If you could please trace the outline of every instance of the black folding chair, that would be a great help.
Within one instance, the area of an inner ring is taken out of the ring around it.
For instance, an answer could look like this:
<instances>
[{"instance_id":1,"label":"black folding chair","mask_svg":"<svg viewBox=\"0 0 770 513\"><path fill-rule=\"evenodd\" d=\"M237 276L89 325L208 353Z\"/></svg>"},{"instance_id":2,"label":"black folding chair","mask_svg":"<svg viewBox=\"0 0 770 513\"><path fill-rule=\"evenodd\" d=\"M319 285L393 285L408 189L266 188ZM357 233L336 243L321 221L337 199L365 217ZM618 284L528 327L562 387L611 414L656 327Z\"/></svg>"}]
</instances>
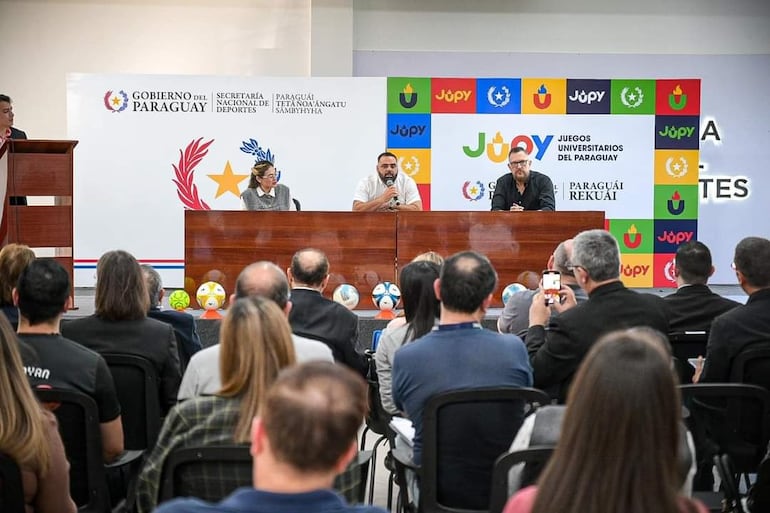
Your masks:
<instances>
[{"instance_id":1,"label":"black folding chair","mask_svg":"<svg viewBox=\"0 0 770 513\"><path fill-rule=\"evenodd\" d=\"M550 446L532 446L528 448L509 452L500 456L494 464L490 497L489 513L501 513L510 495L520 489L533 484L553 453L554 447ZM512 468L519 464L536 464L539 473L529 474L527 482L518 482L518 488L512 490L509 486L509 475Z\"/></svg>"}]
</instances>

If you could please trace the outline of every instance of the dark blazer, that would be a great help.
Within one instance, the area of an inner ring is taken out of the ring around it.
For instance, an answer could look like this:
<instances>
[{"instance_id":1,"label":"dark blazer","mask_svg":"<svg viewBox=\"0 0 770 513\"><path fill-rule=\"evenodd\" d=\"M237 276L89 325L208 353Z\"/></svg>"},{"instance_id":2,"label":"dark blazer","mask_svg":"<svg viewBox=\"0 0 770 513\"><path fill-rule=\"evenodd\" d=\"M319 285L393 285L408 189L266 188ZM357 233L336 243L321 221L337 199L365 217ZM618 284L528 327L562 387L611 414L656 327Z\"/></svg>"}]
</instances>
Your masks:
<instances>
[{"instance_id":1,"label":"dark blazer","mask_svg":"<svg viewBox=\"0 0 770 513\"><path fill-rule=\"evenodd\" d=\"M10 128L11 132L10 138L13 139L27 139L27 136L25 132L21 130L20 130L13 127Z\"/></svg>"},{"instance_id":2,"label":"dark blazer","mask_svg":"<svg viewBox=\"0 0 770 513\"><path fill-rule=\"evenodd\" d=\"M177 394L181 379L179 356L173 328L160 321L148 318L126 321L108 321L92 315L62 323L61 329L62 335L100 354L109 353L141 356L152 362L156 369L161 381L159 385L159 396L164 412L177 403Z\"/></svg>"},{"instance_id":3,"label":"dark blazer","mask_svg":"<svg viewBox=\"0 0 770 513\"><path fill-rule=\"evenodd\" d=\"M714 319L711 328L707 345L706 361L700 382L728 382L733 359L745 348L750 345L762 342L770 343L770 287L756 292L749 296L746 305L742 305L727 312Z\"/></svg>"},{"instance_id":4,"label":"dark blazer","mask_svg":"<svg viewBox=\"0 0 770 513\"><path fill-rule=\"evenodd\" d=\"M689 285L681 287L674 293L664 297L670 316L670 328L671 332L695 331L709 331L714 318L740 305L740 303L730 300L712 292L707 285Z\"/></svg>"},{"instance_id":5,"label":"dark blazer","mask_svg":"<svg viewBox=\"0 0 770 513\"><path fill-rule=\"evenodd\" d=\"M366 373L366 363L364 357L356 351L358 336L358 317L344 306L326 298L318 291L307 289L291 289L291 301L293 305L289 315L289 321L293 332L300 336L318 340L325 343L332 351L335 361L343 363L362 374Z\"/></svg>"},{"instance_id":6,"label":"dark blazer","mask_svg":"<svg viewBox=\"0 0 770 513\"><path fill-rule=\"evenodd\" d=\"M24 196L13 196L9 198L9 205L27 205L27 198ZM24 131L11 127L11 132L10 139L27 139L27 135Z\"/></svg>"},{"instance_id":7,"label":"dark blazer","mask_svg":"<svg viewBox=\"0 0 770 513\"><path fill-rule=\"evenodd\" d=\"M192 355L201 350L202 346L201 341L197 332L195 318L191 315L187 313L174 310L161 310L159 307L148 311L148 317L155 319L170 325L174 330L179 356L182 374L186 368Z\"/></svg>"},{"instance_id":8,"label":"dark blazer","mask_svg":"<svg viewBox=\"0 0 770 513\"><path fill-rule=\"evenodd\" d=\"M653 327L665 335L669 330L669 322L665 302L658 296L640 293L627 289L619 280L598 287L589 294L589 299L551 319L547 330L541 326L531 326L527 332L526 341L534 376L534 387L548 390L563 403L568 389L578 367L589 350L602 335L615 330L639 326Z\"/></svg>"}]
</instances>

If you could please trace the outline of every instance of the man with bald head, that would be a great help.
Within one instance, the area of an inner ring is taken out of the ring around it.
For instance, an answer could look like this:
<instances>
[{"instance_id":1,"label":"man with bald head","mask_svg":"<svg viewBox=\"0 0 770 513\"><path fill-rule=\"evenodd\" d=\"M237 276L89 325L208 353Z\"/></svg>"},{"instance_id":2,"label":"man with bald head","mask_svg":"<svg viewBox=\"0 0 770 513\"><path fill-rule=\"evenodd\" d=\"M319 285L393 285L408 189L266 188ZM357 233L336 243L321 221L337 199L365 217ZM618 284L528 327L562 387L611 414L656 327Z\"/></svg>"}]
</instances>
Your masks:
<instances>
[{"instance_id":1,"label":"man with bald head","mask_svg":"<svg viewBox=\"0 0 770 513\"><path fill-rule=\"evenodd\" d=\"M510 333L525 337L529 326L529 311L533 298L538 291L537 289L520 291L513 294L506 303L497 323L498 329L501 333ZM579 303L588 299L587 295L577 283L573 271L569 269L573 245L573 239L567 239L559 244L549 258L547 264L547 269L559 271L561 278L561 284L570 288L574 293L576 301ZM552 311L551 316L558 315L557 311Z\"/></svg>"},{"instance_id":2,"label":"man with bald head","mask_svg":"<svg viewBox=\"0 0 770 513\"><path fill-rule=\"evenodd\" d=\"M344 306L324 297L322 293L329 281L329 263L325 254L318 249L306 248L295 253L287 273L292 289L291 293L294 306L289 315L289 321L294 332L302 336L323 342L331 349L335 360L346 365L364 375L367 369L365 358L356 351L358 336L358 317Z\"/></svg>"},{"instance_id":3,"label":"man with bald head","mask_svg":"<svg viewBox=\"0 0 770 513\"><path fill-rule=\"evenodd\" d=\"M253 296L262 296L275 302L288 317L292 309L293 305L290 299L289 284L282 270L272 262L261 261L251 264L242 270L236 281L235 292L230 298L231 305L236 299ZM219 370L219 343L194 354L183 377L178 394L178 399L182 400L199 395L210 395L219 392L221 385ZM323 343L294 334L291 334L298 363L309 361L334 361L331 350Z\"/></svg>"}]
</instances>

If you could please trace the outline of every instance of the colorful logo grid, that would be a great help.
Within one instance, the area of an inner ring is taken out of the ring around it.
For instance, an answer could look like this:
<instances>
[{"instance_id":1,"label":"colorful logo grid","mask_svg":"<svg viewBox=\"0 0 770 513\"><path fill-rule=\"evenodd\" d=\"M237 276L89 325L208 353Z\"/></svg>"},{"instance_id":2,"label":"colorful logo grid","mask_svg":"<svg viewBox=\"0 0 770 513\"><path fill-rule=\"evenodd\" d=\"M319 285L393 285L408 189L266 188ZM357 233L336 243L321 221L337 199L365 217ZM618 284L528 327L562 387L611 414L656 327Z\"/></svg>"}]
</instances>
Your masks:
<instances>
[{"instance_id":1,"label":"colorful logo grid","mask_svg":"<svg viewBox=\"0 0 770 513\"><path fill-rule=\"evenodd\" d=\"M653 176L653 219L607 219L605 225L618 241L622 260L621 278L630 287L674 287L673 265L676 249L682 243L697 239L699 139L701 80L693 78L656 80L652 79L489 78L389 77L387 84L388 123L387 146L399 159L400 169L416 179L425 210L430 210L432 116L444 114L645 115L655 116L654 155L650 171ZM458 192L469 201L484 201L484 183L469 177L465 183L458 184Z\"/></svg>"}]
</instances>

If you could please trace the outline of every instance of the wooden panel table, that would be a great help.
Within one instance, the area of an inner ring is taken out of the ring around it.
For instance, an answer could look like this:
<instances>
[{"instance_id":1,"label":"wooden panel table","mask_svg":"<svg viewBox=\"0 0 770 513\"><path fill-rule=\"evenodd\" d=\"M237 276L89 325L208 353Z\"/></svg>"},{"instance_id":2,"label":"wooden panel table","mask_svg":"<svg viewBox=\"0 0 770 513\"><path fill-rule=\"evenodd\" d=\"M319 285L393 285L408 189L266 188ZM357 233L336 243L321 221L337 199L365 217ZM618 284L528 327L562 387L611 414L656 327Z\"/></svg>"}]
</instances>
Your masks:
<instances>
[{"instance_id":1,"label":"wooden panel table","mask_svg":"<svg viewBox=\"0 0 770 513\"><path fill-rule=\"evenodd\" d=\"M367 296L378 282L395 280L396 236L396 213L211 211L185 211L185 288L190 292L208 278L223 284L228 295L234 291L235 280L242 269L250 263L261 260L270 260L284 269L290 266L292 256L297 250L309 247L318 248L326 253L330 262L331 279L324 295L330 297L337 284L346 283L354 285L362 295L358 308L374 309Z\"/></svg>"},{"instance_id":2,"label":"wooden panel table","mask_svg":"<svg viewBox=\"0 0 770 513\"><path fill-rule=\"evenodd\" d=\"M185 211L185 251L186 287L191 294L204 281L212 279L221 283L228 294L232 293L238 273L248 264L260 260L274 261L283 269L288 268L292 256L299 248L314 247L323 250L329 257L332 277L325 293L329 298L337 284L348 283L354 285L362 296L358 308L374 309L367 296L379 281L397 281L398 267L406 264L417 254L433 249L446 257L460 250L470 249L486 254L495 266L500 278L494 306L501 307L500 292L505 285L517 281L519 274L525 271L540 273L557 244L583 230L604 227L604 212L401 212L258 212L236 211Z\"/></svg>"},{"instance_id":3,"label":"wooden panel table","mask_svg":"<svg viewBox=\"0 0 770 513\"><path fill-rule=\"evenodd\" d=\"M418 254L432 249L444 256L468 249L485 254L491 261L499 276L499 283L493 307L502 307L501 292L506 285L518 281L521 273L528 271L540 274L556 246L562 241L584 230L604 227L604 211L552 212L525 211L519 212L399 212L397 230L398 236L397 265L402 267Z\"/></svg>"}]
</instances>

